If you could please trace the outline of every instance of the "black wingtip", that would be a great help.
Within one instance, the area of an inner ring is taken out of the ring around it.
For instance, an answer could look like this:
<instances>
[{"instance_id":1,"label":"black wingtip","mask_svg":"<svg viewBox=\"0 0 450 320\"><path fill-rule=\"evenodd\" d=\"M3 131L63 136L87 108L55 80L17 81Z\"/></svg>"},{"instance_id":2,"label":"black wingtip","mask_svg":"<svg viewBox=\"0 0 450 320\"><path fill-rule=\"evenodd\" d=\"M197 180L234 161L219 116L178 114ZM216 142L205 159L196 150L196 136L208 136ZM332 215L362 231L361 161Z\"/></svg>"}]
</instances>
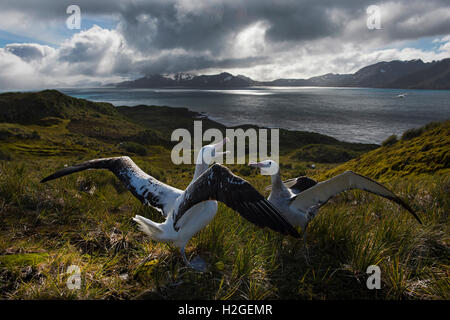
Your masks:
<instances>
[{"instance_id":1,"label":"black wingtip","mask_svg":"<svg viewBox=\"0 0 450 320\"><path fill-rule=\"evenodd\" d=\"M401 199L397 197L396 198L392 198L392 200L402 206L409 212L410 212L419 223L419 224L423 225L422 221L421 220L417 214L406 202Z\"/></svg>"},{"instance_id":2,"label":"black wingtip","mask_svg":"<svg viewBox=\"0 0 450 320\"><path fill-rule=\"evenodd\" d=\"M56 178L55 175L56 174L52 174L52 175L46 177L41 180L40 183L45 183L51 180L54 180Z\"/></svg>"},{"instance_id":3,"label":"black wingtip","mask_svg":"<svg viewBox=\"0 0 450 320\"><path fill-rule=\"evenodd\" d=\"M422 221L421 220L417 215L416 213L410 212L414 214L413 215L415 218L419 223L419 224L423 225Z\"/></svg>"},{"instance_id":4,"label":"black wingtip","mask_svg":"<svg viewBox=\"0 0 450 320\"><path fill-rule=\"evenodd\" d=\"M403 205L407 211L409 211L419 223L419 224L423 225L422 221L421 220L415 211L408 205L404 202L405 201L400 200L403 204Z\"/></svg>"},{"instance_id":5,"label":"black wingtip","mask_svg":"<svg viewBox=\"0 0 450 320\"><path fill-rule=\"evenodd\" d=\"M415 218L419 223L419 224L423 225L422 221L421 220L418 216L417 213L416 214L413 210L409 210L409 211Z\"/></svg>"}]
</instances>

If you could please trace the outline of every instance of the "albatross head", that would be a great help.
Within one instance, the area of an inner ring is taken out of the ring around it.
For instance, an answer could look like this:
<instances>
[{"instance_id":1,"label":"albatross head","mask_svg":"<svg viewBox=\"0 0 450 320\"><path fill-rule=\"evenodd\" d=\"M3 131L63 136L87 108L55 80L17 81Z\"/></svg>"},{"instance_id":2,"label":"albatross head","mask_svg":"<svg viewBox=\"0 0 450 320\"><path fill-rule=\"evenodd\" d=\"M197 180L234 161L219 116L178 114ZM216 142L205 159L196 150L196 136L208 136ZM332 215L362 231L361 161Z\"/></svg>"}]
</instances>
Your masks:
<instances>
[{"instance_id":1,"label":"albatross head","mask_svg":"<svg viewBox=\"0 0 450 320\"><path fill-rule=\"evenodd\" d=\"M252 162L248 164L251 167L260 168L260 174L265 175L275 175L279 173L279 167L277 163L275 161L271 160L263 160L265 161L257 162Z\"/></svg>"},{"instance_id":2,"label":"albatross head","mask_svg":"<svg viewBox=\"0 0 450 320\"><path fill-rule=\"evenodd\" d=\"M196 166L193 179L194 182L203 172L207 170L209 165L216 161L221 160L223 155L230 152L229 151L223 152L218 151L223 145L230 140L226 137L224 140L218 143L214 144L207 145L201 148L198 154L196 162Z\"/></svg>"},{"instance_id":3,"label":"albatross head","mask_svg":"<svg viewBox=\"0 0 450 320\"><path fill-rule=\"evenodd\" d=\"M219 151L228 141L229 143L229 138L227 137L219 143L207 145L203 147L202 148L199 153L197 163L203 163L207 165L209 165L215 162L215 161L222 160L222 156L225 154L229 153L229 151Z\"/></svg>"}]
</instances>

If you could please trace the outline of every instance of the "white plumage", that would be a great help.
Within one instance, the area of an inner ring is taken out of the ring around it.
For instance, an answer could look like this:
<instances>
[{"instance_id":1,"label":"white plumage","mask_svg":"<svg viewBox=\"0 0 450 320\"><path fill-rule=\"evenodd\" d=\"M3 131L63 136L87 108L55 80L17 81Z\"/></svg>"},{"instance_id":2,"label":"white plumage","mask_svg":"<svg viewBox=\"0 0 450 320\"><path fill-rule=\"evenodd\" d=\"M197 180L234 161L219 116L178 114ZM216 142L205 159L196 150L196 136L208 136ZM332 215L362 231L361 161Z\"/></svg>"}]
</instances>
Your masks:
<instances>
[{"instance_id":1,"label":"white plumage","mask_svg":"<svg viewBox=\"0 0 450 320\"><path fill-rule=\"evenodd\" d=\"M226 168L220 165L216 164L209 168L209 163L225 152L216 151L228 140L226 139L220 143L203 147L199 153L193 180L184 191L165 184L144 172L128 157L120 157L96 159L77 165L65 168L45 178L40 182L46 182L73 173L89 169L107 169L113 172L140 201L159 210L166 219L163 223L158 223L144 217L137 215L132 219L138 223L141 230L154 240L164 242L170 242L180 249L184 262L192 268L203 271L205 267L204 262L190 263L185 256L184 248L190 239L213 219L217 211L218 205L216 200L220 201L238 212L249 221L261 227L268 227L279 232L297 237L298 233L274 207L246 181L234 175Z\"/></svg>"},{"instance_id":2,"label":"white plumage","mask_svg":"<svg viewBox=\"0 0 450 320\"><path fill-rule=\"evenodd\" d=\"M275 205L284 216L292 225L301 227L304 233L308 224L315 216L319 208L327 202L332 197L344 191L352 189L359 189L370 192L391 200L401 205L406 209L421 223L420 219L416 214L404 201L399 198L391 191L377 182L361 175L348 171L327 180L318 183L314 182L309 185L303 190L296 190L294 184L296 179L292 179L287 183L282 181L278 164L272 160L267 160L257 163L248 163L252 167L260 168L262 174L266 174L270 171L271 181L271 192L268 199L271 203Z\"/></svg>"}]
</instances>

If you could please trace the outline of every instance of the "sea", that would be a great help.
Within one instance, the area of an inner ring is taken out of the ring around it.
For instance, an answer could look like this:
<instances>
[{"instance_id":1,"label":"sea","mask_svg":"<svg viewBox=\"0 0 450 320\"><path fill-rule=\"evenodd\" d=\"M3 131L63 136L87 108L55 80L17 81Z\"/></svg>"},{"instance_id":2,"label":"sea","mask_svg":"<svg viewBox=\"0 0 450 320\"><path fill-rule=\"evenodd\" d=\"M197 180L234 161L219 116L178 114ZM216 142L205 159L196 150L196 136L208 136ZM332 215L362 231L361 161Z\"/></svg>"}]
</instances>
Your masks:
<instances>
[{"instance_id":1,"label":"sea","mask_svg":"<svg viewBox=\"0 0 450 320\"><path fill-rule=\"evenodd\" d=\"M109 102L116 106L156 105L160 106L183 107L201 113L211 119L228 126L237 126L245 124L252 124L264 127L315 132L332 136L342 141L379 144L392 134L400 136L406 130L422 126L430 122L450 119L450 90L422 90L322 87L256 87L237 89L197 89L187 88L165 89L158 88L140 89L110 88L63 88L57 89L68 95L93 101Z\"/></svg>"}]
</instances>

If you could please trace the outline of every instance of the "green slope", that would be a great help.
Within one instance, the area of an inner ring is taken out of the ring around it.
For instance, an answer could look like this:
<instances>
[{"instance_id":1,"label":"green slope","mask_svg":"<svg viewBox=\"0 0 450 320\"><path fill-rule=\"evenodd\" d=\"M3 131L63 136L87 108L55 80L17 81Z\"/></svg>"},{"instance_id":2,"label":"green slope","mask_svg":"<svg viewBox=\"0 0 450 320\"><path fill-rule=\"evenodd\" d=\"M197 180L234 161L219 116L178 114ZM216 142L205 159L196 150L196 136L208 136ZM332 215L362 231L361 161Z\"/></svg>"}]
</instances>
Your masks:
<instances>
[{"instance_id":1,"label":"green slope","mask_svg":"<svg viewBox=\"0 0 450 320\"><path fill-rule=\"evenodd\" d=\"M67 96L56 90L46 90L39 92L11 92L0 94L0 122L10 122L26 124L37 124L41 123L41 119L48 117L53 117L66 119L80 117L106 115L119 115L114 106L108 103L95 103L87 100L74 98Z\"/></svg>"},{"instance_id":2,"label":"green slope","mask_svg":"<svg viewBox=\"0 0 450 320\"><path fill-rule=\"evenodd\" d=\"M330 177L347 170L352 170L379 180L388 180L395 177L401 177L409 175L414 175L430 173L442 173L449 170L450 166L450 120L440 123L433 123L418 129L409 130L405 132L400 140L389 145L378 148L349 161L325 173L323 177Z\"/></svg>"}]
</instances>

